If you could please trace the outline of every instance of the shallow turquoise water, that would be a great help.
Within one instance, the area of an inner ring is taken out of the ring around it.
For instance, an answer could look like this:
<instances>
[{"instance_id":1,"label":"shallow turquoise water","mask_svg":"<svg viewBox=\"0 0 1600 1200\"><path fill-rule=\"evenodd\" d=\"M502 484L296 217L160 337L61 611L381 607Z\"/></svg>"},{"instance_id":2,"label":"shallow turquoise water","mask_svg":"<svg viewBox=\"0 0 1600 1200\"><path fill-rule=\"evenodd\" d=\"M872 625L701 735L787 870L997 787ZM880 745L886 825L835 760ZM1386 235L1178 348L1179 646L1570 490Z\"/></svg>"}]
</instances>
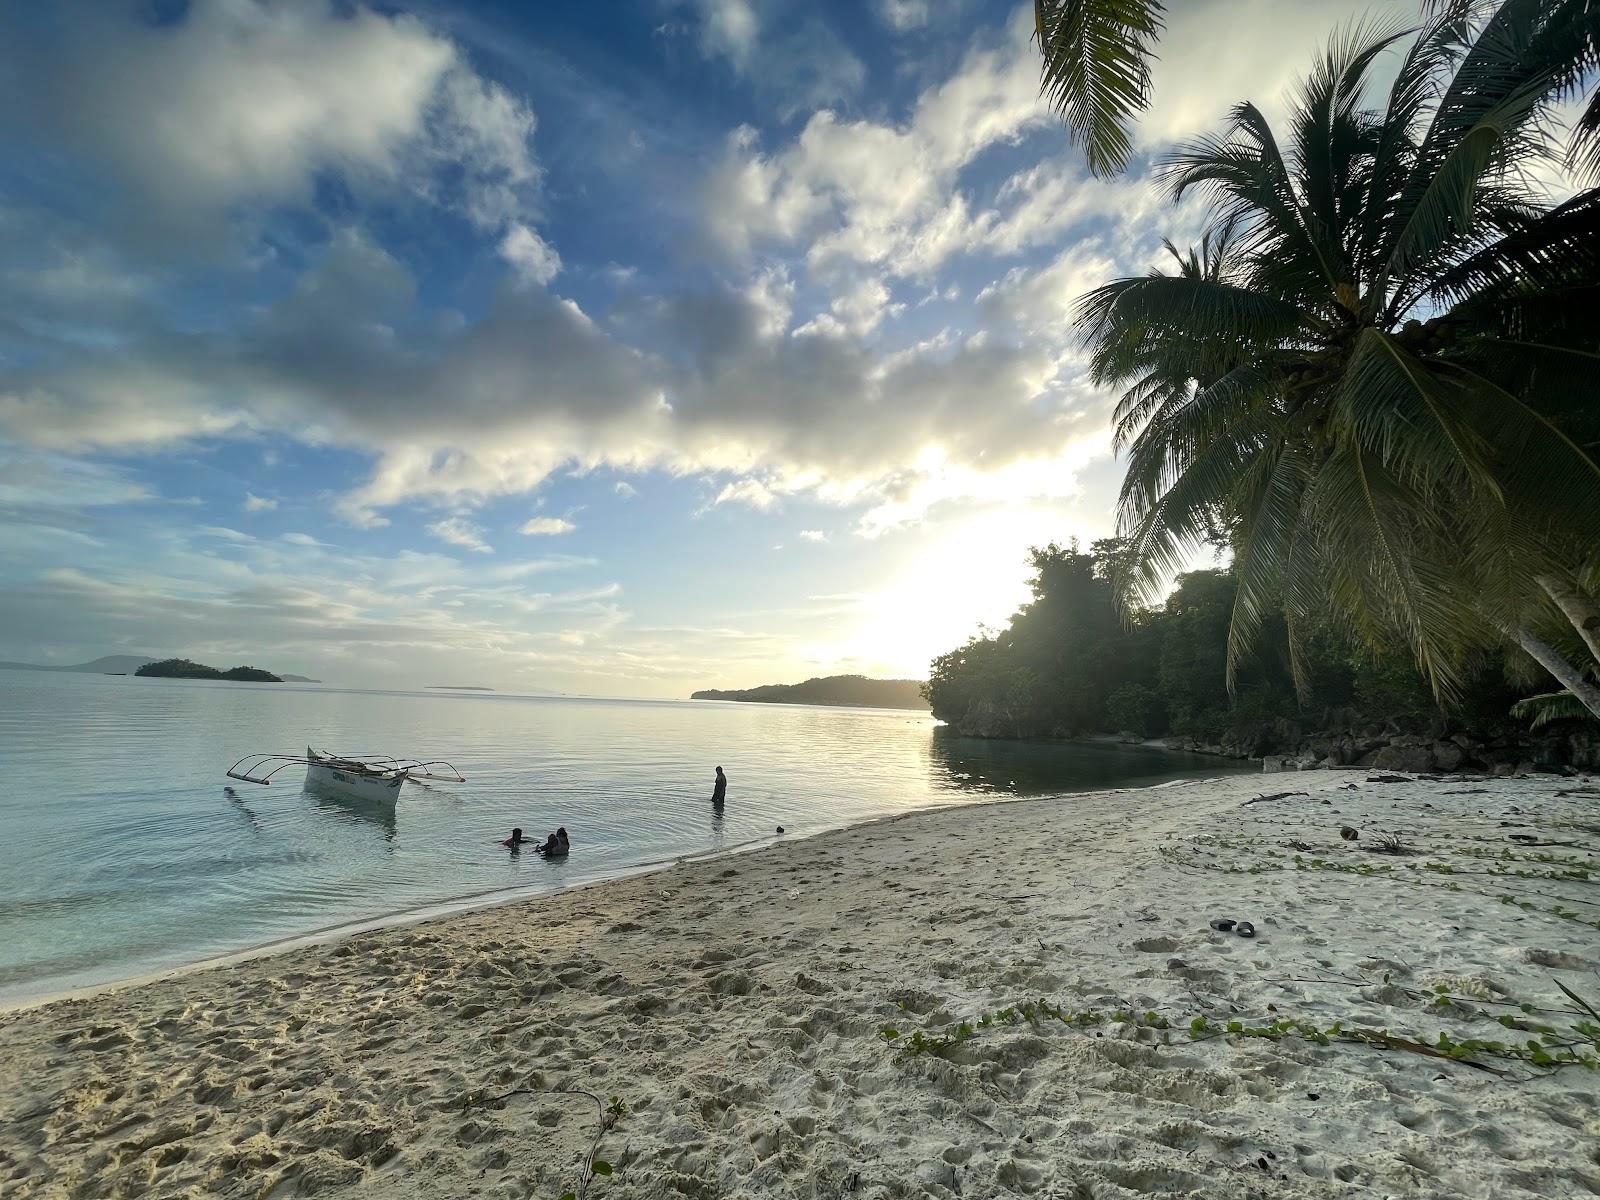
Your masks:
<instances>
[{"instance_id":1,"label":"shallow turquoise water","mask_svg":"<svg viewBox=\"0 0 1600 1200\"><path fill-rule=\"evenodd\" d=\"M989 743L951 736L925 715L900 712L722 704L365 691L0 670L0 1003L123 978L301 934L473 896L546 891L616 875L654 861L766 839L782 824L790 836L934 804L1143 784L1229 772L1219 760L1109 745ZM226 767L253 750L301 753L308 743L337 751L449 758L467 777L466 784L407 784L392 813L303 793L303 772L291 766L271 788L235 782L236 798L224 793ZM514 824L536 835L565 824L575 849L564 863L496 846ZM730 776L729 803L719 819L709 805L712 770L719 763Z\"/></svg>"}]
</instances>

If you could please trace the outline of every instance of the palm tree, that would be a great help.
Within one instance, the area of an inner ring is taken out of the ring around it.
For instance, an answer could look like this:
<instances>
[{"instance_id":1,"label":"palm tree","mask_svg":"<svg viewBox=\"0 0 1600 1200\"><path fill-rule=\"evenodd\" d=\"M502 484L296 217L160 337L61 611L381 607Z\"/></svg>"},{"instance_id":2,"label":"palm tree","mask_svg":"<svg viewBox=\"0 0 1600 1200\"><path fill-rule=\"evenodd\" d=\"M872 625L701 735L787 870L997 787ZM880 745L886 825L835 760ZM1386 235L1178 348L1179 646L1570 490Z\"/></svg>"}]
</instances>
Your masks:
<instances>
[{"instance_id":1,"label":"palm tree","mask_svg":"<svg viewBox=\"0 0 1600 1200\"><path fill-rule=\"evenodd\" d=\"M1124 388L1116 416L1118 442L1130 451L1118 516L1136 562L1128 589L1147 598L1221 522L1231 531L1239 584L1229 642L1230 674L1273 609L1283 610L1301 687L1297 632L1329 612L1374 644L1399 631L1443 701L1457 694L1468 650L1493 638L1510 637L1598 717L1600 692L1571 661L1572 650L1600 665L1600 470L1586 441L1600 432L1592 397L1600 347L1600 188L1551 205L1529 178L1557 158L1549 136L1550 109L1572 83L1572 28L1529 17L1550 7L1509 0L1479 24L1473 2L1450 4L1414 36L1380 108L1362 106L1374 61L1411 34L1356 28L1336 39L1302 86L1282 145L1254 104L1236 105L1224 130L1178 149L1159 168L1176 198L1197 190L1209 198L1212 221L1204 241L1170 272L1116 281L1088 295L1081 315L1096 381Z\"/></svg>"},{"instance_id":2,"label":"palm tree","mask_svg":"<svg viewBox=\"0 0 1600 1200\"><path fill-rule=\"evenodd\" d=\"M1164 23L1165 7L1159 0L1035 0L1036 35L1043 55L1042 85L1096 174L1111 174L1124 169L1132 156L1131 125L1151 100L1151 66ZM1566 66L1560 86L1570 92L1580 86L1585 74L1600 64L1600 11L1592 0L1526 0L1501 6L1518 20L1547 28L1560 43ZM1591 178L1600 174L1600 96L1597 92L1575 128L1571 148L1572 162L1582 165ZM1468 20L1492 7L1488 3L1457 4L1444 0L1425 3L1432 11L1464 10Z\"/></svg>"}]
</instances>

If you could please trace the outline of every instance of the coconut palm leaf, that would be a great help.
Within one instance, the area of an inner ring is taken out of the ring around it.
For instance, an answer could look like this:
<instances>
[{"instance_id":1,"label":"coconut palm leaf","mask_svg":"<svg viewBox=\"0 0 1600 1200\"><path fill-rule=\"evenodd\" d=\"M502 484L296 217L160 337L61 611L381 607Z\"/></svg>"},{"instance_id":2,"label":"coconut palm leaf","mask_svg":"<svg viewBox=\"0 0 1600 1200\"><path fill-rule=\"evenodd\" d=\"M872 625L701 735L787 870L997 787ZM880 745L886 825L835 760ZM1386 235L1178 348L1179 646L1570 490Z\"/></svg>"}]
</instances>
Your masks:
<instances>
[{"instance_id":1,"label":"coconut palm leaf","mask_svg":"<svg viewBox=\"0 0 1600 1200\"><path fill-rule=\"evenodd\" d=\"M1130 131L1133 119L1149 105L1151 86L1151 59L1163 25L1164 9L1159 0L1035 0L1036 33L1043 56L1042 89L1064 120L1072 137L1084 150L1092 171L1102 176L1124 169L1134 153Z\"/></svg>"},{"instance_id":2,"label":"coconut palm leaf","mask_svg":"<svg viewBox=\"0 0 1600 1200\"><path fill-rule=\"evenodd\" d=\"M1530 729L1536 730L1550 723L1561 720L1595 720L1593 716L1577 698L1565 691L1533 695L1515 703L1510 710L1510 716L1530 722Z\"/></svg>"},{"instance_id":3,"label":"coconut palm leaf","mask_svg":"<svg viewBox=\"0 0 1600 1200\"><path fill-rule=\"evenodd\" d=\"M1283 611L1283 584L1302 514L1304 493L1314 471L1303 451L1295 445L1279 443L1260 456L1244 480L1238 506L1241 516L1235 539L1234 572L1237 584L1227 643L1226 676L1229 689L1235 686L1239 664L1248 657L1269 614ZM1291 662L1297 686L1303 695L1307 692L1297 650L1291 641Z\"/></svg>"}]
</instances>

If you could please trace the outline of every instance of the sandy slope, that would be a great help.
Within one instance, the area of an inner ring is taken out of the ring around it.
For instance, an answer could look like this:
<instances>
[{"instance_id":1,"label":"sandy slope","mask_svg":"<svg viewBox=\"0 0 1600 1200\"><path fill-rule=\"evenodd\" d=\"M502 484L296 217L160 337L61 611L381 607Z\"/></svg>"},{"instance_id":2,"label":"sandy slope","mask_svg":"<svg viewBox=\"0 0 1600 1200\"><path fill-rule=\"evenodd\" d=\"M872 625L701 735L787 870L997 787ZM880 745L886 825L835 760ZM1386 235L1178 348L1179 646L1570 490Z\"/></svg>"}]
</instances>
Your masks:
<instances>
[{"instance_id":1,"label":"sandy slope","mask_svg":"<svg viewBox=\"0 0 1600 1200\"><path fill-rule=\"evenodd\" d=\"M0 1018L0 1196L556 1196L574 1186L597 1121L590 1101L562 1095L473 1103L512 1088L579 1088L623 1097L630 1109L599 1147L619 1173L592 1186L590 1197L845 1196L1580 1196L1600 1194L1600 1073L1502 1063L1499 1076L1397 1049L1232 1037L1191 1043L1186 1026L1195 1015L1257 1023L1284 1015L1419 1036L1513 1036L1487 1016L1521 1010L1467 1001L1439 1012L1428 991L1570 1008L1554 979L1600 1002L1600 928L1600 888L1587 881L1485 876L1513 832L1579 845L1518 851L1511 870L1570 870L1525 858L1545 852L1587 862L1600 850L1600 792L1560 796L1561 780L1366 783L1366 773L1311 772L923 814L490 911L387 931ZM899 1058L877 1031L892 1023L903 1036L1038 996L1077 1009L1156 1011L1172 1030L993 1024L944 1057ZM1294 840L1332 864L1390 866L1375 876L1293 868ZM1392 860L1363 849L1388 828L1427 856ZM1210 916L1249 917L1262 931L1253 942L1209 930ZM1256 792L1294 787L1316 794L1247 805ZM1577 920L1542 912L1559 895ZM1364 831L1354 845L1338 838L1341 823ZM1512 892L1538 911L1499 902Z\"/></svg>"}]
</instances>

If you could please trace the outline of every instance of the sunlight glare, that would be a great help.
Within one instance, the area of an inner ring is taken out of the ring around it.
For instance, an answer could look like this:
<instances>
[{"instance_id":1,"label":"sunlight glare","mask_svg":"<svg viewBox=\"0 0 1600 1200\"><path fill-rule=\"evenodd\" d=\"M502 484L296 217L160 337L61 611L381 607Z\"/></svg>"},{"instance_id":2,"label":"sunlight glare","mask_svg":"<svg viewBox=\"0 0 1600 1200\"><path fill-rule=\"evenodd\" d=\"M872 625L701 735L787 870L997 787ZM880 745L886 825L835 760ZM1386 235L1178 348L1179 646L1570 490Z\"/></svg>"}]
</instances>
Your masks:
<instances>
[{"instance_id":1,"label":"sunlight glare","mask_svg":"<svg viewBox=\"0 0 1600 1200\"><path fill-rule=\"evenodd\" d=\"M1000 627L1030 597L1028 548L1067 537L1059 510L1013 510L988 513L954 525L935 539L894 579L862 599L857 623L838 646L838 659L860 665L849 668L888 673L898 677L925 678L932 658L958 647L983 626Z\"/></svg>"}]
</instances>

